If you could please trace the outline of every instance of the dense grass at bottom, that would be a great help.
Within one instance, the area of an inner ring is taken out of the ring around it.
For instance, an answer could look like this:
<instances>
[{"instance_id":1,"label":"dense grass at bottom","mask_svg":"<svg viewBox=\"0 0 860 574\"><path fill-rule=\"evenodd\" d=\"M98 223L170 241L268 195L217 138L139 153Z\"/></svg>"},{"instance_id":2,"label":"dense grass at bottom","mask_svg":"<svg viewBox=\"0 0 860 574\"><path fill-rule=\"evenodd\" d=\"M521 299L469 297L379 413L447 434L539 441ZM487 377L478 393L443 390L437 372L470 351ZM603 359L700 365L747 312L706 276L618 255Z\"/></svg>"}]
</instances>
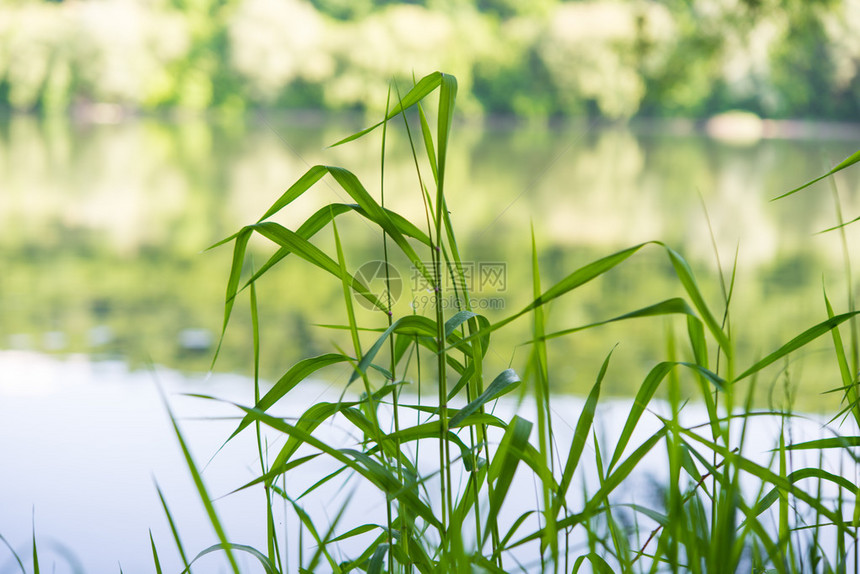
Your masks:
<instances>
[{"instance_id":1,"label":"dense grass at bottom","mask_svg":"<svg viewBox=\"0 0 860 574\"><path fill-rule=\"evenodd\" d=\"M601 572L856 571L858 514L855 447L859 445L857 314L851 296L840 313L823 294L827 317L752 364L737 364L731 309L735 269L720 274L722 299L716 310L709 305L683 255L658 241L633 246L589 262L548 287L542 285L535 238L532 232L532 303L494 323L476 311L445 197L445 169L458 83L452 76L436 72L419 80L404 94L394 85L383 121L334 145L343 145L381 130L380 171L384 174L388 122L403 122L416 163L416 200L424 204L425 220L414 223L386 208L384 179L379 182L379 200L346 168L312 166L260 218L221 243L233 243L233 262L227 285L224 330L240 293L249 293L255 374L261 365L256 282L287 256L299 258L333 276L342 285L345 322L327 326L344 337L331 353L299 360L263 395L256 376L254 405L236 405L244 417L228 441L241 432L257 432L260 476L240 488L258 488L266 502L267 547L241 547L228 540L189 452L186 458L220 543L203 552L223 552L235 572L237 553L251 553L268 572L305 571L350 572L579 571L582 567ZM574 413L559 414L549 389L554 371L546 350L553 340L615 322L652 321L666 348L643 377L631 405L604 421L600 389L611 366L612 348L594 366L593 387ZM549 331L549 305L648 250L666 256L684 293L586 325ZM788 362L818 338L830 338L841 381L833 387L843 399L833 425L805 440L794 440L799 420L788 396L784 409L756 410L752 403L758 379L780 368L785 390L793 387ZM389 276L381 290L350 274L337 224L340 217L362 217L374 230L386 265L396 251L420 272L436 302L421 313L394 315ZM359 394L311 405L296 419L275 418L269 411L302 382L338 365L349 368L347 387ZM325 177L352 202L324 206L293 231L272 219ZM532 325L520 367L489 373L484 368L494 334L515 321ZM324 517L305 511L314 497L331 500L350 482L360 484L361 495L345 496L334 516ZM250 237L258 235L275 245L274 255L257 270L245 265ZM384 508L369 516L348 513L354 497L384 499ZM646 497L636 496L643 469L656 460L662 471ZM281 503L300 525L288 534L276 529L275 508ZM331 231L335 253L324 253L311 239ZM302 477L302 466L327 458L328 471ZM376 310L378 320L359 324L356 302ZM319 431L326 426L346 429L342 441L323 440ZM453 286L456 305L442 305L448 279ZM283 436L279 444L264 438L263 426ZM771 424L770 444L762 446L763 420ZM834 173L860 160L857 153L834 169ZM850 252L845 242L846 277L850 286ZM426 108L435 107L435 132ZM569 418L569 432L560 431L563 417ZM299 548L288 560L283 548Z\"/></svg>"}]
</instances>

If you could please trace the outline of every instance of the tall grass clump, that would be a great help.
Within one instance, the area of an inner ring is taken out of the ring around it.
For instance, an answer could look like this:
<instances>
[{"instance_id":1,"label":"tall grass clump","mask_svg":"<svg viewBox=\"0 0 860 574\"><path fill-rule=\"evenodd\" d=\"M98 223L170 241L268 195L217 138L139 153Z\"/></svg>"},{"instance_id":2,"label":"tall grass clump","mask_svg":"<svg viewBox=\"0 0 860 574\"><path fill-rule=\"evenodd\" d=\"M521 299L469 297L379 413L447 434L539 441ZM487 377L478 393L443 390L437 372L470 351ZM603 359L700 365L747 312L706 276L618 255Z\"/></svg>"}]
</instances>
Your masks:
<instances>
[{"instance_id":1,"label":"tall grass clump","mask_svg":"<svg viewBox=\"0 0 860 574\"><path fill-rule=\"evenodd\" d=\"M225 552L233 571L238 571L236 553L251 553L268 572L577 572L625 572L844 571L857 568L858 488L855 481L819 462L833 449L856 466L855 447L860 446L857 339L843 340L838 326L856 321L853 306L839 313L825 297L826 318L750 364L743 363L735 347L730 313L735 270L722 279L722 301L711 307L684 256L657 240L635 245L583 265L548 287L543 283L533 231L530 268L532 291L529 303L494 322L476 310L465 263L446 203L446 173L458 83L453 76L437 72L420 79L403 95L395 88L381 122L334 144L344 146L380 129L383 173L388 124L404 124L415 166L415 200L424 204L424 219L415 223L387 208L383 182L375 195L351 171L321 164L310 168L260 217L217 245L232 243L233 255L226 293L224 331L240 292L250 294L256 394L252 405L236 405L243 417L227 442L243 432L256 432L259 476L239 488L260 488L266 507L267 547L253 548L229 541L177 426L176 431L220 543L200 553ZM596 361L591 388L569 433L561 433L553 421L553 367L546 349L552 340L610 323L650 319L666 340L666 356L656 358L614 433L601 434L601 388L611 364L612 348ZM344 335L347 347L297 361L265 394L260 390L257 282L287 257L303 259L341 284L344 323L327 326ZM785 364L792 355L825 334L831 336L841 380L838 387L850 432L792 444L787 431L797 416L787 410L757 409L753 399L757 378ZM672 267L682 294L590 324L549 328L564 318L551 316L548 305L606 274L644 250L659 251ZM377 291L350 270L338 225L341 216L363 219L372 229L363 240L380 244L388 288ZM295 419L275 416L274 407L289 403L296 388L337 365L349 369L340 400L314 403ZM405 259L432 291L433 303L425 312L400 312L392 299L389 261ZM323 206L293 231L271 219L325 178L352 201ZM348 494L335 516L313 515L306 502L352 480L362 494L380 500L380 515L350 515ZM525 360L514 368L491 371L487 359L495 332L515 322L530 328ZM774 418L782 431L763 459L748 446L750 422L758 416ZM651 498L629 496L645 458L660 460L665 473ZM255 234L275 245L274 254L257 270L250 268L249 242ZM495 412L497 399L515 391L523 408L503 417ZM308 481L295 478L323 457L330 469ZM281 512L295 517L299 528L286 534L276 527ZM320 432L328 425L342 430L347 438L336 444ZM299 540L299 553L286 556L287 534ZM702 419L690 421L688 401L701 406ZM453 305L442 297L445 284L454 284ZM821 454L809 465L798 455L806 450ZM326 253L314 238L326 238L334 247Z\"/></svg>"}]
</instances>

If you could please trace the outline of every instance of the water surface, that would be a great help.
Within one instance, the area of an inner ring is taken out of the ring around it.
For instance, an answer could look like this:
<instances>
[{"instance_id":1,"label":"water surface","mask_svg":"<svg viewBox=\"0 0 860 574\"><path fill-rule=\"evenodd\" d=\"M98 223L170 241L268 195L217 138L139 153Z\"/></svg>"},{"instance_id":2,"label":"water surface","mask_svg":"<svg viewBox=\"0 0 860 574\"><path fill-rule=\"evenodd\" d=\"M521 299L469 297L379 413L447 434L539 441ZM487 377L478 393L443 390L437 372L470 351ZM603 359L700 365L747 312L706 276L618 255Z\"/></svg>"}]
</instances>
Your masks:
<instances>
[{"instance_id":1,"label":"water surface","mask_svg":"<svg viewBox=\"0 0 860 574\"><path fill-rule=\"evenodd\" d=\"M201 250L258 218L275 199L313 163L342 165L356 172L374 196L379 194L379 137L333 149L324 147L362 125L353 119L273 119L231 125L145 119L109 125L77 124L14 116L0 123L0 348L126 360L135 368L152 362L193 373L207 370L220 329L230 249ZM640 242L661 239L690 260L715 315L723 314L718 262L728 282L737 252L732 324L741 365L773 349L824 317L822 280L838 311L847 310L844 262L838 233L815 234L836 224L834 197L826 183L775 204L769 199L820 173L860 147L860 136L806 126L801 138L773 138L737 144L710 139L688 126L657 124L618 128L573 124L555 128L457 126L449 160L448 203L464 257L473 267L477 302L491 319L502 318L527 304L531 296L530 225L534 225L545 286L600 256ZM331 350L333 342L349 344L342 334L312 325L346 321L339 281L290 258L260 284L264 376L277 377L298 358ZM552 385L560 392L585 392L608 349L620 342L606 388L617 396L633 392L651 364L665 357L666 321L644 320L554 340L550 347ZM548 330L559 330L611 317L682 293L663 252L650 246L615 272L552 304ZM423 226L425 218L412 159L402 130L394 126L386 150L385 203ZM342 216L338 227L346 239L348 267L354 271L382 256L381 236L356 216ZM246 298L241 298L216 371L246 373L250 371L250 330ZM276 218L293 230L321 205L350 199L326 178ZM526 319L495 335L490 370L516 365L526 356L519 344L530 338ZM428 312L427 295L404 259L394 259L403 287L396 310L409 314L411 302ZM837 385L837 372L828 357L812 369L823 376L800 379L800 392L826 407L818 393ZM846 220L860 215L857 170L849 170L836 180ZM254 265L261 266L272 249L263 241L252 242ZM332 233L327 227L314 241L334 256ZM384 314L359 311L368 326L385 325ZM848 245L857 245L859 225L848 228ZM479 282L485 265L496 281Z\"/></svg>"}]
</instances>

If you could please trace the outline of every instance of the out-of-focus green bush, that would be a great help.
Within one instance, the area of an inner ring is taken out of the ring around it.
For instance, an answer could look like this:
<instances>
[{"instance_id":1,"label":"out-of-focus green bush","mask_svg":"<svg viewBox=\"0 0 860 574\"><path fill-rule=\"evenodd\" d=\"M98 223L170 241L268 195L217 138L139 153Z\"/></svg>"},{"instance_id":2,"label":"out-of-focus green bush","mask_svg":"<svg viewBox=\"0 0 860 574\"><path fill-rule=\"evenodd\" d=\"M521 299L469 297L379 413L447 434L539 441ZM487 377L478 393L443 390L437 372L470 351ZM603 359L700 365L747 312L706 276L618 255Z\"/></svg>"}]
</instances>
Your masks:
<instances>
[{"instance_id":1,"label":"out-of-focus green bush","mask_svg":"<svg viewBox=\"0 0 860 574\"><path fill-rule=\"evenodd\" d=\"M386 80L395 78L404 90L412 77L445 68L459 78L465 95L460 109L470 114L497 113L527 117L590 116L623 119L636 115L697 117L739 107L770 117L802 116L857 119L860 114L860 0L592 0L588 1L420 0L409 2L367 0L0 0L0 107L50 113L104 103L117 104L129 110L279 107L347 110L384 106Z\"/></svg>"}]
</instances>

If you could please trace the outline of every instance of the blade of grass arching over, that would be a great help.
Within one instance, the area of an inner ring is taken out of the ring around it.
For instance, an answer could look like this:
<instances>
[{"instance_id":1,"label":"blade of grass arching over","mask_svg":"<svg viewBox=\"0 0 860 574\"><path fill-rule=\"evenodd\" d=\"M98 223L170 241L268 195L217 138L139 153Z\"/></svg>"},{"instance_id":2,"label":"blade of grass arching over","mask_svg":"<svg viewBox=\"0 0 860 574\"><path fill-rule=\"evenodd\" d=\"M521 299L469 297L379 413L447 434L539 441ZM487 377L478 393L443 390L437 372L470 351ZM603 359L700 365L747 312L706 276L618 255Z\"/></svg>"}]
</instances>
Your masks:
<instances>
[{"instance_id":1,"label":"blade of grass arching over","mask_svg":"<svg viewBox=\"0 0 860 574\"><path fill-rule=\"evenodd\" d=\"M352 211L372 221L366 210L357 204L332 203L321 208L302 223L295 233L304 239L310 239L336 217L344 213ZM402 216L383 207L384 211L398 230L405 236L415 239L425 245L430 245L430 239L426 234ZM242 288L243 289L257 280L271 268L286 257L292 252L289 248L281 247L270 257L264 265L251 276Z\"/></svg>"},{"instance_id":2,"label":"blade of grass arching over","mask_svg":"<svg viewBox=\"0 0 860 574\"><path fill-rule=\"evenodd\" d=\"M696 317L695 313L683 298L672 298L649 306L602 321L596 322L581 326L554 332L544 335L541 340L547 340L616 322L631 319L680 314ZM529 342L533 343L537 341L536 339Z\"/></svg>"},{"instance_id":3,"label":"blade of grass arching over","mask_svg":"<svg viewBox=\"0 0 860 574\"><path fill-rule=\"evenodd\" d=\"M315 184L328 172L327 167L322 165L315 165L306 172L277 200L272 205L256 223L259 223L275 214L293 201Z\"/></svg>"},{"instance_id":4,"label":"blade of grass arching over","mask_svg":"<svg viewBox=\"0 0 860 574\"><path fill-rule=\"evenodd\" d=\"M491 525L496 519L502 504L506 498L519 462L523 458L522 454L528 441L528 437L532 428L532 423L515 415L502 438L491 463L489 473L496 477L493 495L490 500L490 506L484 535L485 539L492 529ZM487 540L481 542L482 547Z\"/></svg>"},{"instance_id":5,"label":"blade of grass arching over","mask_svg":"<svg viewBox=\"0 0 860 574\"><path fill-rule=\"evenodd\" d=\"M800 443L791 444L786 447L787 450L805 450L840 449L845 449L849 448L860 447L860 436L839 436L821 439L817 439Z\"/></svg>"},{"instance_id":6,"label":"blade of grass arching over","mask_svg":"<svg viewBox=\"0 0 860 574\"><path fill-rule=\"evenodd\" d=\"M481 335L498 329L508 324L536 308L545 304L587 283L605 273L620 264L649 243L641 243L592 262L578 269L551 287L525 307L513 315L494 323L488 328L481 331ZM472 334L469 338L476 336Z\"/></svg>"},{"instance_id":7,"label":"blade of grass arching over","mask_svg":"<svg viewBox=\"0 0 860 574\"><path fill-rule=\"evenodd\" d=\"M506 369L495 378L481 395L457 412L449 421L449 427L452 428L459 426L465 419L479 410L484 404L512 391L520 382L520 378L513 369Z\"/></svg>"},{"instance_id":8,"label":"blade of grass arching over","mask_svg":"<svg viewBox=\"0 0 860 574\"><path fill-rule=\"evenodd\" d=\"M317 267L333 275L339 279L343 278L343 272L339 265L320 249L290 230L278 224L271 222L262 222L249 227L277 244L290 249L293 253ZM376 298L359 280L352 276L348 276L352 289L380 310L386 311L385 305Z\"/></svg>"},{"instance_id":9,"label":"blade of grass arching over","mask_svg":"<svg viewBox=\"0 0 860 574\"><path fill-rule=\"evenodd\" d=\"M860 313L860 311L855 311L834 316L808 329L775 351L753 365L735 378L737 382L763 369L776 361L805 346L815 339L831 330L835 327Z\"/></svg>"},{"instance_id":10,"label":"blade of grass arching over","mask_svg":"<svg viewBox=\"0 0 860 574\"><path fill-rule=\"evenodd\" d=\"M832 329L831 333L843 387L845 395L844 399L857 424L860 425L860 400L858 400L858 383L852 375L845 352L842 338L838 325ZM824 296L828 318L833 319L835 315L825 290Z\"/></svg>"},{"instance_id":11,"label":"blade of grass arching over","mask_svg":"<svg viewBox=\"0 0 860 574\"><path fill-rule=\"evenodd\" d=\"M22 573L23 574L27 574L26 570L20 557L5 537L0 533L0 541L8 548L14 559L17 563Z\"/></svg>"},{"instance_id":12,"label":"blade of grass arching over","mask_svg":"<svg viewBox=\"0 0 860 574\"><path fill-rule=\"evenodd\" d=\"M446 340L459 327L465 323L470 319L475 317L479 317L478 313L466 310L458 312L447 320L445 323L445 332Z\"/></svg>"},{"instance_id":13,"label":"blade of grass arching over","mask_svg":"<svg viewBox=\"0 0 860 574\"><path fill-rule=\"evenodd\" d=\"M187 466L192 476L198 494L205 508L209 521L221 542L225 547L225 552L231 568L234 574L239 574L239 569L229 545L225 532L206 489L202 479L185 440L179 428L178 424L162 388L158 385L158 390L172 425L175 434L178 440Z\"/></svg>"},{"instance_id":14,"label":"blade of grass arching over","mask_svg":"<svg viewBox=\"0 0 860 574\"><path fill-rule=\"evenodd\" d=\"M344 533L333 538L329 541L330 543L339 542L377 529L381 530L385 530L386 527L376 524L365 524L354 528Z\"/></svg>"},{"instance_id":15,"label":"blade of grass arching over","mask_svg":"<svg viewBox=\"0 0 860 574\"><path fill-rule=\"evenodd\" d=\"M246 545L231 543L220 543L211 546L203 550L192 560L192 564L204 556L221 551L230 552L235 551L248 554L257 559L262 566L266 574L279 574L277 567L260 551L250 546Z\"/></svg>"},{"instance_id":16,"label":"blade of grass arching over","mask_svg":"<svg viewBox=\"0 0 860 574\"><path fill-rule=\"evenodd\" d=\"M156 481L155 485L159 498L170 528L175 543L186 572L191 572L189 563L174 520L161 490Z\"/></svg>"},{"instance_id":17,"label":"blade of grass arching over","mask_svg":"<svg viewBox=\"0 0 860 574\"><path fill-rule=\"evenodd\" d=\"M213 368L221 349L229 320L233 308L244 261L244 258L251 232L249 228L245 227L236 236L232 261L225 297L225 305L222 329L216 349L210 366L210 370Z\"/></svg>"},{"instance_id":18,"label":"blade of grass arching over","mask_svg":"<svg viewBox=\"0 0 860 574\"><path fill-rule=\"evenodd\" d=\"M600 369L597 379L590 392L577 422L568 455L559 485L557 501L553 514L553 519L557 519L562 506L566 505L565 498L568 489L571 483L574 472L578 466L584 447L591 432L594 417L600 393L601 385L605 376L614 348L606 357Z\"/></svg>"},{"instance_id":19,"label":"blade of grass arching over","mask_svg":"<svg viewBox=\"0 0 860 574\"><path fill-rule=\"evenodd\" d=\"M335 147L355 140L369 133L416 104L436 89L442 81L443 75L441 72L434 72L424 77L411 88L407 94L400 98L398 103L388 114L385 119L365 129L351 135L331 145L330 147Z\"/></svg>"},{"instance_id":20,"label":"blade of grass arching over","mask_svg":"<svg viewBox=\"0 0 860 574\"><path fill-rule=\"evenodd\" d=\"M572 572L574 574L578 573L585 559L588 559L593 569L593 572L600 574L614 574L615 570L598 554L593 552L586 555L580 556L575 560Z\"/></svg>"},{"instance_id":21,"label":"blade of grass arching over","mask_svg":"<svg viewBox=\"0 0 860 574\"><path fill-rule=\"evenodd\" d=\"M328 167L329 172L338 183L366 212L369 218L380 226L397 245L400 249L410 260L428 281L431 277L423 262L401 232L394 224L387 214L372 197L353 173L342 168L336 167Z\"/></svg>"},{"instance_id":22,"label":"blade of grass arching over","mask_svg":"<svg viewBox=\"0 0 860 574\"><path fill-rule=\"evenodd\" d=\"M802 190L842 170L855 164L860 161L860 150L852 154L829 171L823 175L816 178L802 185L772 199L771 202L789 196Z\"/></svg>"},{"instance_id":23,"label":"blade of grass arching over","mask_svg":"<svg viewBox=\"0 0 860 574\"><path fill-rule=\"evenodd\" d=\"M388 215L388 211L383 209L372 197L353 173L343 168L332 166L320 166L313 166L307 173L328 172L341 187L345 191L353 198L369 219L381 227L394 241L412 263L427 279L431 281L431 276L403 234ZM310 188L319 178L315 180L312 178L305 180L303 176L279 201L279 210L296 199ZM264 229L275 224L271 222L261 221L277 210L270 209L264 217L250 228L262 233ZM304 258L290 242L281 246L289 248ZM290 231L289 233L297 236L301 243L308 244L307 240Z\"/></svg>"},{"instance_id":24,"label":"blade of grass arching over","mask_svg":"<svg viewBox=\"0 0 860 574\"><path fill-rule=\"evenodd\" d=\"M151 550L153 558L156 574L162 574L162 570L155 543L152 535L151 528L149 531L149 536L151 544Z\"/></svg>"},{"instance_id":25,"label":"blade of grass arching over","mask_svg":"<svg viewBox=\"0 0 860 574\"><path fill-rule=\"evenodd\" d=\"M350 383L354 381L364 373L370 365L384 344L387 339L393 332L416 335L435 336L437 331L435 324L431 319L417 315L407 315L393 322L380 336L370 349L361 358L356 369L351 376Z\"/></svg>"},{"instance_id":26,"label":"blade of grass arching over","mask_svg":"<svg viewBox=\"0 0 860 574\"><path fill-rule=\"evenodd\" d=\"M664 248L681 283L705 324L720 347L730 360L732 356L732 351L729 340L721 326L714 317L706 303L689 265L681 255L663 243L657 242Z\"/></svg>"},{"instance_id":27,"label":"blade of grass arching over","mask_svg":"<svg viewBox=\"0 0 860 574\"><path fill-rule=\"evenodd\" d=\"M610 472L621 457L630 439L641 416L653 397L659 385L676 364L669 362L661 362L652 369L646 377L635 397L628 416L617 442L616 448L606 471Z\"/></svg>"},{"instance_id":28,"label":"blade of grass arching over","mask_svg":"<svg viewBox=\"0 0 860 574\"><path fill-rule=\"evenodd\" d=\"M853 219L825 229L821 231L817 232L817 234L822 234L837 230L843 230L847 226L860 221L860 216Z\"/></svg>"},{"instance_id":29,"label":"blade of grass arching over","mask_svg":"<svg viewBox=\"0 0 860 574\"><path fill-rule=\"evenodd\" d=\"M381 574L383 571L384 559L389 550L389 543L381 543L376 548L368 563L367 574Z\"/></svg>"},{"instance_id":30,"label":"blade of grass arching over","mask_svg":"<svg viewBox=\"0 0 860 574\"><path fill-rule=\"evenodd\" d=\"M255 408L262 411L266 411L275 404L297 385L315 372L328 366L348 361L350 357L335 353L329 353L319 356L301 360L288 370L256 404ZM226 441L229 441L250 424L251 418L246 416Z\"/></svg>"},{"instance_id":31,"label":"blade of grass arching over","mask_svg":"<svg viewBox=\"0 0 860 574\"><path fill-rule=\"evenodd\" d=\"M785 477L785 481L791 484L810 478L821 480L823 482L829 482L855 495L860 490L856 484L842 476L830 473L820 468L804 468L788 473ZM782 492L779 488L774 487L763 496L754 507L753 512L756 516L760 515L776 502ZM791 445L787 445L784 450L791 450Z\"/></svg>"}]
</instances>

